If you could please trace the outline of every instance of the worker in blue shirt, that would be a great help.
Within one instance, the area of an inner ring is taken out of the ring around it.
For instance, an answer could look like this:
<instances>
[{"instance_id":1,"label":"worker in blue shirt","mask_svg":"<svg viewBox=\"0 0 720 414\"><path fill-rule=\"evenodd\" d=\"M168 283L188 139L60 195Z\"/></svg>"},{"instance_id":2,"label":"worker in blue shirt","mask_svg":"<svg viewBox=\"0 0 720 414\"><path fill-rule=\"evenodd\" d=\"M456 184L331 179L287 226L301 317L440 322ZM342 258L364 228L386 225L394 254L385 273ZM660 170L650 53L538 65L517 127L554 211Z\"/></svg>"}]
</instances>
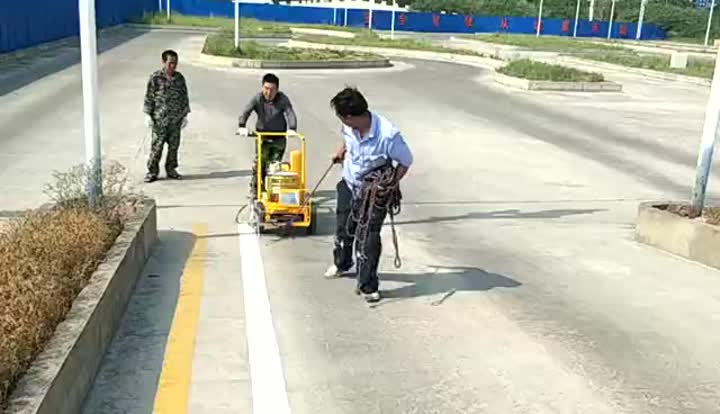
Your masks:
<instances>
[{"instance_id":1,"label":"worker in blue shirt","mask_svg":"<svg viewBox=\"0 0 720 414\"><path fill-rule=\"evenodd\" d=\"M343 163L342 179L337 184L336 230L334 248L334 262L324 275L329 278L337 277L349 272L352 266L356 264L357 278L356 293L363 295L367 302L377 302L380 298L377 270L381 251L381 241L380 232L388 212L387 206L382 207L382 203L375 202L375 208L369 208L362 238L358 226L357 217L363 215L358 211L368 205L363 197L373 192L367 191L368 185L379 185L374 194L380 194L385 188L399 188L399 182L406 174L413 161L413 155L398 128L386 118L369 110L367 101L357 89L348 87L340 91L330 102L342 124L341 133L343 137L343 144L332 157L333 161ZM377 183L378 172L389 171L391 175L381 184ZM353 263L353 248L355 244L356 258L358 263Z\"/></svg>"}]
</instances>

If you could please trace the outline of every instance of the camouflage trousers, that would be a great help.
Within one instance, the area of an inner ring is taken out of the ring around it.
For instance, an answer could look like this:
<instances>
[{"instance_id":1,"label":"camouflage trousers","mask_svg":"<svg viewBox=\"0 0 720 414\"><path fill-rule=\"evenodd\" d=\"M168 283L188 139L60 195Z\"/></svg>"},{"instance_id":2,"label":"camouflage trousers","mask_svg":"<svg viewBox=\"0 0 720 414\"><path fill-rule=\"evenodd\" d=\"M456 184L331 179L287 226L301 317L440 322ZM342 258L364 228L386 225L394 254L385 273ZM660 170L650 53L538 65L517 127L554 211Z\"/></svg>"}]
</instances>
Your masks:
<instances>
[{"instance_id":1,"label":"camouflage trousers","mask_svg":"<svg viewBox=\"0 0 720 414\"><path fill-rule=\"evenodd\" d=\"M174 171L178 166L178 152L180 144L181 132L181 123L177 122L169 125L157 125L152 128L152 140L151 149L147 165L148 172L154 175L158 175L159 171L159 163L163 153L164 145L167 144L168 148L165 165L165 171L169 173Z\"/></svg>"}]
</instances>

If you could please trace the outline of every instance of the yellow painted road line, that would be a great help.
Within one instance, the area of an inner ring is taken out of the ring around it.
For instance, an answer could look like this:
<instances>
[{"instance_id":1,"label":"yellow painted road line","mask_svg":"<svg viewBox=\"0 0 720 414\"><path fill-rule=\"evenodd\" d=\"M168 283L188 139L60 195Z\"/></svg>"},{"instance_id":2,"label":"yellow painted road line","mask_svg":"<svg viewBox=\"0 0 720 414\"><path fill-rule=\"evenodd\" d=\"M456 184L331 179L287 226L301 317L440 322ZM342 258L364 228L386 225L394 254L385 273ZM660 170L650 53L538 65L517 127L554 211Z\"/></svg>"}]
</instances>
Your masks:
<instances>
[{"instance_id":1,"label":"yellow painted road line","mask_svg":"<svg viewBox=\"0 0 720 414\"><path fill-rule=\"evenodd\" d=\"M174 317L165 351L163 366L156 394L153 413L160 414L183 414L187 413L193 358L198 321L201 303L207 248L207 228L207 224L195 224L192 231L196 238L195 244L186 265L180 282L181 284Z\"/></svg>"}]
</instances>

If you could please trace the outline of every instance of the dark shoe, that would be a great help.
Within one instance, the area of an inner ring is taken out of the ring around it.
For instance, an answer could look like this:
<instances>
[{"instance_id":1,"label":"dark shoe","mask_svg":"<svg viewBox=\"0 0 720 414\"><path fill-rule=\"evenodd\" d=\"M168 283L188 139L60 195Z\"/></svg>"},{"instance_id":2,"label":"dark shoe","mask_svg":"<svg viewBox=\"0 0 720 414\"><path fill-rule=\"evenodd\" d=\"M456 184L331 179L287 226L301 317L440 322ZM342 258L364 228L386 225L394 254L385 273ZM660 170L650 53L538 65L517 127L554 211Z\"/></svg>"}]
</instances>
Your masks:
<instances>
[{"instance_id":1,"label":"dark shoe","mask_svg":"<svg viewBox=\"0 0 720 414\"><path fill-rule=\"evenodd\" d=\"M157 180L158 179L157 175L149 173L145 176L145 177L144 181L147 183L151 183Z\"/></svg>"},{"instance_id":2,"label":"dark shoe","mask_svg":"<svg viewBox=\"0 0 720 414\"><path fill-rule=\"evenodd\" d=\"M171 171L167 173L167 177L171 179L179 180L183 177L176 171Z\"/></svg>"}]
</instances>

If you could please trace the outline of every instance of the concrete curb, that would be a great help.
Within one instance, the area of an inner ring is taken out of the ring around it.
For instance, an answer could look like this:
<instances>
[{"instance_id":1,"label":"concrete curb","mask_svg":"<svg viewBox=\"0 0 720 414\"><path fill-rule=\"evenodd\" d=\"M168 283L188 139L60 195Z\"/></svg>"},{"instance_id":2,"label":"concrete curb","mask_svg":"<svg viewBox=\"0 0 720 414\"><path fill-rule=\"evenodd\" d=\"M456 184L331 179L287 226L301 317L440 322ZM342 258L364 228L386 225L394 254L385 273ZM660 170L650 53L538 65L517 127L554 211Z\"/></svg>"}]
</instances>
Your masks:
<instances>
[{"instance_id":1,"label":"concrete curb","mask_svg":"<svg viewBox=\"0 0 720 414\"><path fill-rule=\"evenodd\" d=\"M114 336L137 280L143 269L157 238L157 222L155 201L145 199L142 211L137 218L129 222L92 276L88 284L79 294L65 318L57 327L54 334L19 382L9 399L6 414L72 414L80 412L87 394L91 387L106 350Z\"/></svg>"},{"instance_id":2,"label":"concrete curb","mask_svg":"<svg viewBox=\"0 0 720 414\"><path fill-rule=\"evenodd\" d=\"M218 28L195 26L158 25L141 24L133 23L127 23L120 25L123 27L132 29L154 31L164 32L187 33L207 34L218 33L222 30ZM247 36L241 35L240 39L281 40L291 39L292 34L281 34L283 35L269 36Z\"/></svg>"},{"instance_id":3,"label":"concrete curb","mask_svg":"<svg viewBox=\"0 0 720 414\"><path fill-rule=\"evenodd\" d=\"M581 69L586 68L600 69L613 73L634 74L645 78L659 80L665 80L683 82L703 86L710 86L712 80L697 77L693 77L644 69L634 68L608 63L594 61L566 56L560 56L556 63L562 64Z\"/></svg>"},{"instance_id":4,"label":"concrete curb","mask_svg":"<svg viewBox=\"0 0 720 414\"><path fill-rule=\"evenodd\" d=\"M347 31L337 30L315 29L311 28L297 27L291 27L290 29L293 34L297 34L316 35L336 37L345 38L355 38L355 33Z\"/></svg>"},{"instance_id":5,"label":"concrete curb","mask_svg":"<svg viewBox=\"0 0 720 414\"><path fill-rule=\"evenodd\" d=\"M529 80L508 76L498 72L494 72L494 81L502 85L530 91L557 91L580 92L622 92L622 85L614 82L577 82L555 81L549 81Z\"/></svg>"},{"instance_id":6,"label":"concrete curb","mask_svg":"<svg viewBox=\"0 0 720 414\"><path fill-rule=\"evenodd\" d=\"M393 67L389 59L385 58L369 60L305 61L270 61L243 59L225 57L210 55L200 52L197 62L208 65L244 69L350 69L361 69L382 68Z\"/></svg>"},{"instance_id":7,"label":"concrete curb","mask_svg":"<svg viewBox=\"0 0 720 414\"><path fill-rule=\"evenodd\" d=\"M406 58L447 62L461 64L489 69L494 69L504 64L504 62L488 58L476 56L457 54L401 49L371 47L361 46L335 45L292 40L292 39L285 44L290 47L353 51L371 53L387 56L404 57Z\"/></svg>"},{"instance_id":8,"label":"concrete curb","mask_svg":"<svg viewBox=\"0 0 720 414\"><path fill-rule=\"evenodd\" d=\"M471 50L495 57L504 60L527 59L539 58L554 59L561 55L557 52L539 51L527 50L516 46L495 44L479 40L467 39L452 36L445 46L460 49L466 49Z\"/></svg>"},{"instance_id":9,"label":"concrete curb","mask_svg":"<svg viewBox=\"0 0 720 414\"><path fill-rule=\"evenodd\" d=\"M720 248L720 226L710 225L699 219L691 219L683 217L659 208L671 204L687 204L683 202L666 202L651 202L641 203L639 207L635 236L637 241L685 258L702 263L709 266L720 269L720 256L718 252Z\"/></svg>"},{"instance_id":10,"label":"concrete curb","mask_svg":"<svg viewBox=\"0 0 720 414\"><path fill-rule=\"evenodd\" d=\"M197 26L191 26L169 25L148 24L134 23L127 23L123 25L128 28L158 31L186 32L211 33L219 32L220 28Z\"/></svg>"}]
</instances>

